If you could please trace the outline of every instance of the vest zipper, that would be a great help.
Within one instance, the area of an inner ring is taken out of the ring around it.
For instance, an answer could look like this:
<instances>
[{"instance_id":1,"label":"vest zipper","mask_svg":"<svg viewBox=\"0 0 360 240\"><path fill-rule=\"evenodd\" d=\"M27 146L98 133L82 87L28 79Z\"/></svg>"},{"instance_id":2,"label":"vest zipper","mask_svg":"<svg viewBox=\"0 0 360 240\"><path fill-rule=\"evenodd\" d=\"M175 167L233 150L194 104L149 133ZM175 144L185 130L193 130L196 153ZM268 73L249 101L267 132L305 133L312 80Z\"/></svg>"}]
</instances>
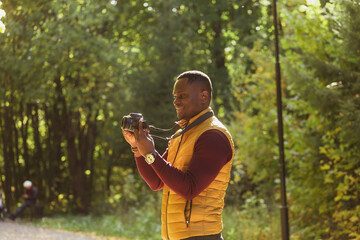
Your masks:
<instances>
[{"instance_id":1,"label":"vest zipper","mask_svg":"<svg viewBox=\"0 0 360 240\"><path fill-rule=\"evenodd\" d=\"M170 192L170 188L168 191L168 195L166 205L166 212L165 217L166 215L166 221L165 226L166 224L166 229L167 239L170 240L168 230L168 207ZM174 159L172 163L173 166L176 159L178 152L180 148L180 147L184 134L182 134L179 143Z\"/></svg>"},{"instance_id":2,"label":"vest zipper","mask_svg":"<svg viewBox=\"0 0 360 240\"><path fill-rule=\"evenodd\" d=\"M166 229L167 239L170 240L168 230L168 225L167 221L168 215L167 217L168 205L169 200L170 192L168 189L168 194L166 195L168 195L167 199L166 208L166 215L165 213L166 218L166 222L165 226L166 224Z\"/></svg>"},{"instance_id":3,"label":"vest zipper","mask_svg":"<svg viewBox=\"0 0 360 240\"><path fill-rule=\"evenodd\" d=\"M190 221L192 209L192 200L188 201L190 200L187 200L186 203L184 211L184 216L187 228L189 228ZM189 216L187 216L187 211L188 203L190 202L189 212Z\"/></svg>"}]
</instances>

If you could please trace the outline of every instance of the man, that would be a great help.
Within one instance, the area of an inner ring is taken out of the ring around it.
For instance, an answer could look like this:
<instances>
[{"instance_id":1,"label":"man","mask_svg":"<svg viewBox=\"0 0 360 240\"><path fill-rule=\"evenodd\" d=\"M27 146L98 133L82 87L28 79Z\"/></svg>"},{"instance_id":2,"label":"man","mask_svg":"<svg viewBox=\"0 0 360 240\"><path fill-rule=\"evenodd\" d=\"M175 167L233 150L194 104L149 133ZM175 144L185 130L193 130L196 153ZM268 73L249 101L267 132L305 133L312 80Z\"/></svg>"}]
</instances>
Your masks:
<instances>
[{"instance_id":1,"label":"man","mask_svg":"<svg viewBox=\"0 0 360 240\"><path fill-rule=\"evenodd\" d=\"M188 71L179 75L175 83L173 91L175 107L181 128L169 142L168 148L162 156L155 149L154 142L147 129L143 129L141 119L139 125L139 129L133 132L123 131L126 141L130 144L135 157L139 173L152 190L163 190L162 207L162 239L223 239L221 235L222 227L222 219L221 215L224 205L225 192L228 185L232 161L234 153L233 141L229 132L213 114L210 107L212 88L211 80L207 75L199 71Z\"/></svg>"},{"instance_id":2,"label":"man","mask_svg":"<svg viewBox=\"0 0 360 240\"><path fill-rule=\"evenodd\" d=\"M26 193L23 196L25 200L21 206L13 213L9 215L9 218L13 220L17 217L23 212L26 207L31 207L35 206L38 194L38 193L37 189L33 186L31 181L27 180L23 183L24 188L26 189Z\"/></svg>"}]
</instances>

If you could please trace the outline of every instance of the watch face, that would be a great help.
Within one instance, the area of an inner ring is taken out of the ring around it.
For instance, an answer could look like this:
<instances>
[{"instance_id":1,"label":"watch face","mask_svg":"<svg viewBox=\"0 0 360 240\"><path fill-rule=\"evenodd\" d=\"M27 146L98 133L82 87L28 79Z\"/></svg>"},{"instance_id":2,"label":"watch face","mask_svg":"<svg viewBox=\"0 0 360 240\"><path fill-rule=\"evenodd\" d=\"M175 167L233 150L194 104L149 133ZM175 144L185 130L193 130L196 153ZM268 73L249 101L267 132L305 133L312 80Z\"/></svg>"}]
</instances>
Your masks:
<instances>
[{"instance_id":1,"label":"watch face","mask_svg":"<svg viewBox=\"0 0 360 240\"><path fill-rule=\"evenodd\" d=\"M151 153L149 154L147 154L145 158L145 159L148 164L152 164L155 160L155 156Z\"/></svg>"}]
</instances>

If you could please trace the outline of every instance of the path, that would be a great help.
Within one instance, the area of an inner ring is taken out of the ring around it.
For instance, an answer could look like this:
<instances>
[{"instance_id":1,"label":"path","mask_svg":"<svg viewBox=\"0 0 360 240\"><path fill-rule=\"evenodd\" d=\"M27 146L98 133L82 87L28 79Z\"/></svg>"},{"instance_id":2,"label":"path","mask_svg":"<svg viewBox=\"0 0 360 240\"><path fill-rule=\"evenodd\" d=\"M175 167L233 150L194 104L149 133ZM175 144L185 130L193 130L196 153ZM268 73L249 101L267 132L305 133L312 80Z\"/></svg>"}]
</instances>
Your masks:
<instances>
[{"instance_id":1,"label":"path","mask_svg":"<svg viewBox=\"0 0 360 240\"><path fill-rule=\"evenodd\" d=\"M4 221L0 221L0 240L99 240L103 240L106 238L102 238L93 236L88 236L83 234L77 233L73 233L60 230L56 230L44 228L42 228L26 225L8 220Z\"/></svg>"}]
</instances>

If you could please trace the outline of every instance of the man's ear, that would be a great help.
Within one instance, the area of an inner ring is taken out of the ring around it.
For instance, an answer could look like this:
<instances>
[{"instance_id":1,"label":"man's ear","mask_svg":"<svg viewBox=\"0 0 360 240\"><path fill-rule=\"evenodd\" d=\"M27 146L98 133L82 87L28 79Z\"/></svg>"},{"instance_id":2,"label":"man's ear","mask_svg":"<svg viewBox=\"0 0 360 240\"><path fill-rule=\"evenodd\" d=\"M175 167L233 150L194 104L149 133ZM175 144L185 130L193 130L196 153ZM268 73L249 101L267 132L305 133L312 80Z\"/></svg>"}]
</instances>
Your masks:
<instances>
[{"instance_id":1,"label":"man's ear","mask_svg":"<svg viewBox=\"0 0 360 240\"><path fill-rule=\"evenodd\" d=\"M209 97L209 92L205 90L204 89L201 93L201 101L202 103L206 103L210 101L209 100L210 95Z\"/></svg>"}]
</instances>

